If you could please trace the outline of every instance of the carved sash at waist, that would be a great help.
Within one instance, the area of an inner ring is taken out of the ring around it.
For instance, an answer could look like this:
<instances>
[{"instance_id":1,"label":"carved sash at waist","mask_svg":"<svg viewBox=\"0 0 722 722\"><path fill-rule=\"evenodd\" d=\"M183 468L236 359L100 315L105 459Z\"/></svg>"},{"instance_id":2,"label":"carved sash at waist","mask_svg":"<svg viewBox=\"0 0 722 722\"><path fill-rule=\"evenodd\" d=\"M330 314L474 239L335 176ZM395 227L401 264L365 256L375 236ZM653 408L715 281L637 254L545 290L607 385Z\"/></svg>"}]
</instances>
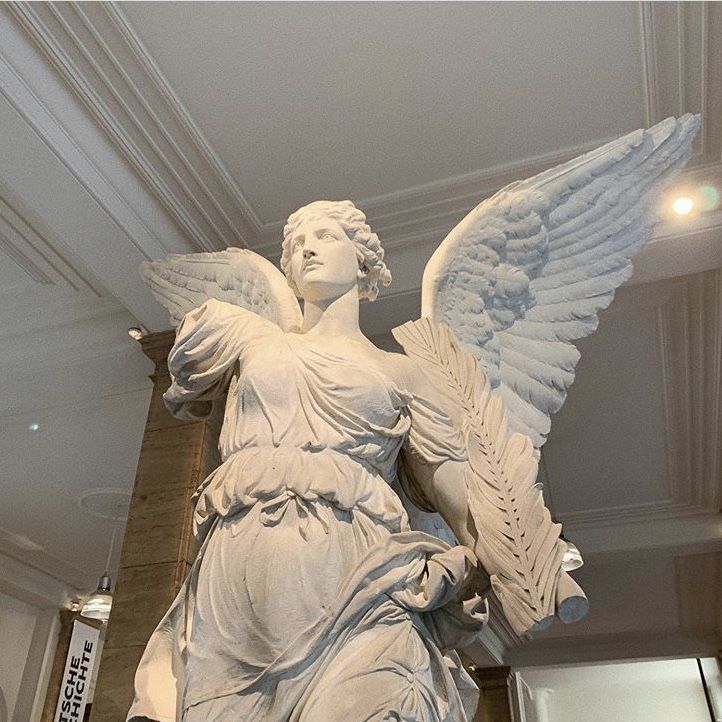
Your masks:
<instances>
[{"instance_id":1,"label":"carved sash at waist","mask_svg":"<svg viewBox=\"0 0 722 722\"><path fill-rule=\"evenodd\" d=\"M215 518L229 516L261 502L271 516L289 500L300 499L311 502L322 499L344 510L358 509L396 532L408 528L407 517L399 499L382 476L374 472L352 457L329 449L307 450L291 447L249 447L232 454L204 481L192 498L195 504L194 524L197 537L203 538Z\"/></svg>"}]
</instances>

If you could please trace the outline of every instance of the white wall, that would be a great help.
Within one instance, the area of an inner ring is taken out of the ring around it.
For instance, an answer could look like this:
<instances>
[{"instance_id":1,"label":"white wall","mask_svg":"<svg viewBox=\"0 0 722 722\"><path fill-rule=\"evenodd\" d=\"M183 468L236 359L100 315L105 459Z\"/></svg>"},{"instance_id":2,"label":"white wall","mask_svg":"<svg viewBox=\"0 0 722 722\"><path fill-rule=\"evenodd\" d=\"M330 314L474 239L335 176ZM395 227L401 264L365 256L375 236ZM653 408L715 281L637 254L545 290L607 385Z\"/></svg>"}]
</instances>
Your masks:
<instances>
[{"instance_id":1,"label":"white wall","mask_svg":"<svg viewBox=\"0 0 722 722\"><path fill-rule=\"evenodd\" d=\"M0 594L0 646L2 650L0 657L0 684L6 707L7 719L12 719L16 708L26 666L32 644L34 633L42 612L39 608L5 594Z\"/></svg>"},{"instance_id":2,"label":"white wall","mask_svg":"<svg viewBox=\"0 0 722 722\"><path fill-rule=\"evenodd\" d=\"M518 669L519 675L531 693L525 702L526 722L648 722L710 722L696 659L678 660L665 660L570 667L542 667Z\"/></svg>"},{"instance_id":3,"label":"white wall","mask_svg":"<svg viewBox=\"0 0 722 722\"><path fill-rule=\"evenodd\" d=\"M51 670L59 631L59 611L67 602L69 589L55 579L13 559L0 554L0 693L0 722L37 722L42 711L49 675Z\"/></svg>"}]
</instances>

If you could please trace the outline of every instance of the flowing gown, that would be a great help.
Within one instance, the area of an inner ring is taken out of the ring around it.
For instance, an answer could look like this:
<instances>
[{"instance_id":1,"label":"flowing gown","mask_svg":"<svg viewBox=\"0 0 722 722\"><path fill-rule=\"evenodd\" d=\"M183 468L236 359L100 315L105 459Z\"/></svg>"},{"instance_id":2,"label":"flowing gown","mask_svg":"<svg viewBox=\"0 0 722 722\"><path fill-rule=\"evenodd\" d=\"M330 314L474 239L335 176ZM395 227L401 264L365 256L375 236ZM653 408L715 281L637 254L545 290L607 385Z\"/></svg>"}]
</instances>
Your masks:
<instances>
[{"instance_id":1,"label":"flowing gown","mask_svg":"<svg viewBox=\"0 0 722 722\"><path fill-rule=\"evenodd\" d=\"M211 300L185 317L168 361L173 382L164 399L174 415L194 419L209 414L213 400L228 393L220 442L222 464L204 482L195 494L195 532L201 544L199 555L177 599L152 636L136 674L136 698L128 717L170 722L208 720L350 722L381 720L432 722L468 720L460 689L474 685L446 653L480 629L483 618L475 601L459 601L459 592L475 560L470 551L411 529L399 495L393 490L399 452L413 454L430 464L465 458L462 444L447 415L429 401L400 388L352 342L335 352L233 305Z\"/></svg>"}]
</instances>

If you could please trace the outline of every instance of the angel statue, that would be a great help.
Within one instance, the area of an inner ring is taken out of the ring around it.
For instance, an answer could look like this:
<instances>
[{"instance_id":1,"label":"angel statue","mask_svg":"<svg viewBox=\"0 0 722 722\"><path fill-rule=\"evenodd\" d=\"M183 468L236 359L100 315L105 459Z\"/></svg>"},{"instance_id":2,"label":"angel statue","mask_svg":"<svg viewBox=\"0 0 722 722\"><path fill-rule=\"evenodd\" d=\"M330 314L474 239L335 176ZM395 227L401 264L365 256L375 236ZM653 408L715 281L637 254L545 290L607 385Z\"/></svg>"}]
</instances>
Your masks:
<instances>
[{"instance_id":1,"label":"angel statue","mask_svg":"<svg viewBox=\"0 0 722 722\"><path fill-rule=\"evenodd\" d=\"M215 401L226 400L220 443L222 463L194 493L194 529L201 548L183 588L151 638L136 674L136 696L128 718L162 722L224 720L279 722L462 722L473 718L474 686L454 650L469 643L487 620L486 596L496 594L506 617L520 635L543 628L555 617L570 623L587 613L585 593L560 566L566 547L535 483L539 451L550 429L549 416L563 404L579 355L572 342L591 333L617 287L631 275L631 259L650 236L662 187L689 159L700 117L687 115L638 131L530 179L510 185L476 207L440 244L423 274L421 318L393 330L405 354L380 351L359 330L359 303L392 281L379 240L351 201L310 203L291 215L284 229L280 273L271 263L246 249L175 256L145 265L144 276L178 328L168 363L173 383L163 397L172 414L182 418L207 417Z\"/></svg>"}]
</instances>

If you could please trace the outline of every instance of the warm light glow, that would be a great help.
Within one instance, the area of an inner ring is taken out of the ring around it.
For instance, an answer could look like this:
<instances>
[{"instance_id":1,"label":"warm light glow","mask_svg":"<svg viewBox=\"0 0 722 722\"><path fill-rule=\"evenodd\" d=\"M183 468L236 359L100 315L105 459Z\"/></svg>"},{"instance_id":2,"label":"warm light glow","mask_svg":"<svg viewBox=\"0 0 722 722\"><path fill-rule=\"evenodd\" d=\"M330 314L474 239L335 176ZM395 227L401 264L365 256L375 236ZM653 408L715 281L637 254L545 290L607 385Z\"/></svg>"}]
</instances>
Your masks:
<instances>
[{"instance_id":1,"label":"warm light glow","mask_svg":"<svg viewBox=\"0 0 722 722\"><path fill-rule=\"evenodd\" d=\"M111 583L109 575L105 574L101 578L97 589L91 595L85 603L80 611L81 616L107 622L109 618L112 605L112 594L110 590Z\"/></svg>"},{"instance_id":2,"label":"warm light glow","mask_svg":"<svg viewBox=\"0 0 722 722\"><path fill-rule=\"evenodd\" d=\"M140 340L143 335L142 328L133 326L128 329L128 335L132 338L136 340Z\"/></svg>"},{"instance_id":3,"label":"warm light glow","mask_svg":"<svg viewBox=\"0 0 722 722\"><path fill-rule=\"evenodd\" d=\"M686 215L690 213L693 208L695 204L693 199L689 197L685 196L681 196L674 201L672 205L672 209L679 215Z\"/></svg>"}]
</instances>

